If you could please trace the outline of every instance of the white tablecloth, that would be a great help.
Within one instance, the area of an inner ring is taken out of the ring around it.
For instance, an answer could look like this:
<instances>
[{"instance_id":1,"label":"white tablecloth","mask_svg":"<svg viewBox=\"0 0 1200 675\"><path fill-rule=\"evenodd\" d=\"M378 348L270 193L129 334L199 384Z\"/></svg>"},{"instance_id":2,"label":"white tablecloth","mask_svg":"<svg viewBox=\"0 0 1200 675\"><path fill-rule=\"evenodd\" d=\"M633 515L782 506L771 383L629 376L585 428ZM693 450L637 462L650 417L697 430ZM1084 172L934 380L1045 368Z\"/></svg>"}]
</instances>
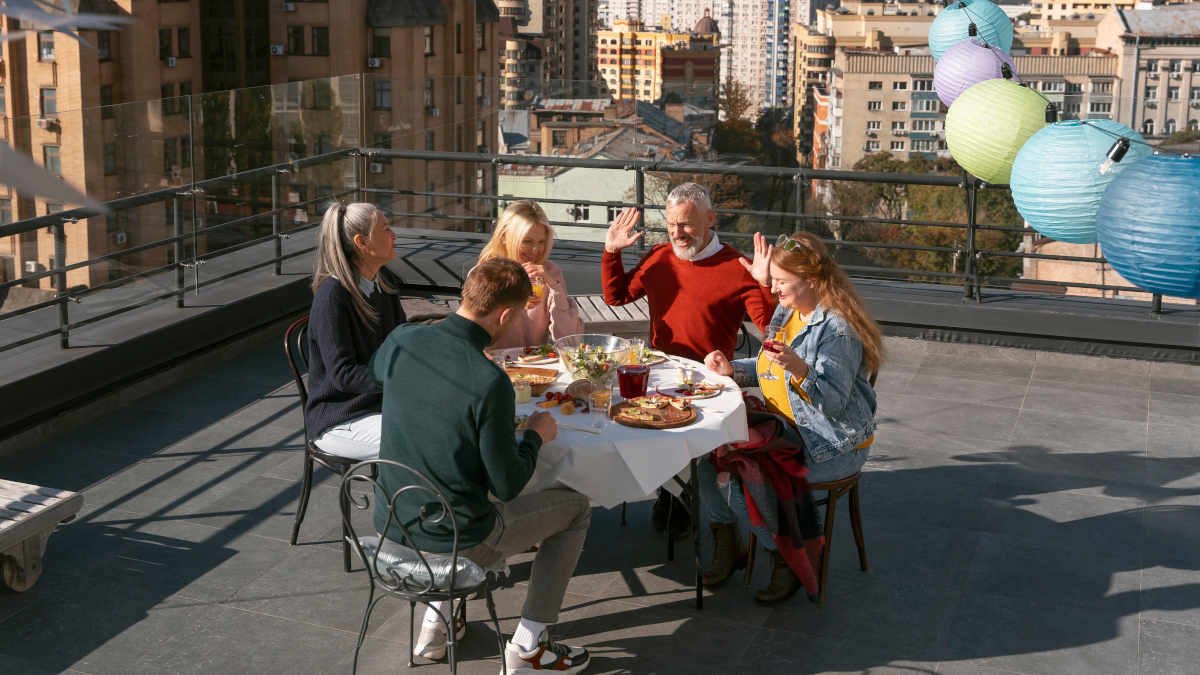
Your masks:
<instances>
[{"instance_id":1,"label":"white tablecloth","mask_svg":"<svg viewBox=\"0 0 1200 675\"><path fill-rule=\"evenodd\" d=\"M628 427L590 413L561 414L556 407L550 410L560 424L558 438L541 449L537 466L525 492L541 490L561 483L589 497L594 504L610 508L626 501L635 501L646 497L687 467L691 459L703 456L723 444L744 441L748 438L745 410L740 391L732 379L720 376L689 360L673 357L672 361L652 367L648 391L677 386L679 365L687 364L703 373L705 381L724 383L725 389L716 397L692 401L699 412L699 419L691 425L674 429L654 430ZM560 372L559 380L551 390L562 390L571 380L558 363L538 367L557 368ZM538 409L533 402L516 406L518 414L528 415ZM565 427L599 427L599 435ZM614 402L621 400L614 391Z\"/></svg>"}]
</instances>

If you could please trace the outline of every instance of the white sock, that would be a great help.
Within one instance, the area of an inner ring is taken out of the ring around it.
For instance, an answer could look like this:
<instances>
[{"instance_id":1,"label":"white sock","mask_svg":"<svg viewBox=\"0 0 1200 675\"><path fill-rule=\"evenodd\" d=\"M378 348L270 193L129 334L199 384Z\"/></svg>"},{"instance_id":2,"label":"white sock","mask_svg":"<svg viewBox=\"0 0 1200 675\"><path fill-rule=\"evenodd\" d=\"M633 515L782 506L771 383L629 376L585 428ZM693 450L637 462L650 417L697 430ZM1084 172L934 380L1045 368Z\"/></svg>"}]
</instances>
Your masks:
<instances>
[{"instance_id":1,"label":"white sock","mask_svg":"<svg viewBox=\"0 0 1200 675\"><path fill-rule=\"evenodd\" d=\"M429 603L424 616L424 621L430 623L434 623L442 625L442 620L438 614L439 610L443 617L450 618L447 613L448 611L448 601L435 601Z\"/></svg>"},{"instance_id":2,"label":"white sock","mask_svg":"<svg viewBox=\"0 0 1200 675\"><path fill-rule=\"evenodd\" d=\"M533 650L537 645L546 629L547 625L543 623L537 622L523 617L522 616L510 642L522 650L527 652Z\"/></svg>"}]
</instances>

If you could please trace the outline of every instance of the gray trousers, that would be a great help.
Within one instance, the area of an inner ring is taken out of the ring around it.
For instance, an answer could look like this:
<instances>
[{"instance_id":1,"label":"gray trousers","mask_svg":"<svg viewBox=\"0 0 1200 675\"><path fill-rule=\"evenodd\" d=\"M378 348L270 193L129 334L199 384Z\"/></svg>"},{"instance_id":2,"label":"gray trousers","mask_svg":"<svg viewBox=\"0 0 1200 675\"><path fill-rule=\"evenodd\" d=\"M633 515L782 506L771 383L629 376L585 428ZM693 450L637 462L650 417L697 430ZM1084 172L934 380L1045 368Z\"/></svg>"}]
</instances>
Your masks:
<instances>
[{"instance_id":1,"label":"gray trousers","mask_svg":"<svg viewBox=\"0 0 1200 675\"><path fill-rule=\"evenodd\" d=\"M591 512L588 498L570 489L555 488L529 494L523 494L510 501L495 504L500 516L491 533L478 545L464 550L459 553L486 568L512 556L526 551L533 545L540 546L534 559L522 617L545 624L556 624L568 582L572 577L584 543L589 525Z\"/></svg>"}]
</instances>

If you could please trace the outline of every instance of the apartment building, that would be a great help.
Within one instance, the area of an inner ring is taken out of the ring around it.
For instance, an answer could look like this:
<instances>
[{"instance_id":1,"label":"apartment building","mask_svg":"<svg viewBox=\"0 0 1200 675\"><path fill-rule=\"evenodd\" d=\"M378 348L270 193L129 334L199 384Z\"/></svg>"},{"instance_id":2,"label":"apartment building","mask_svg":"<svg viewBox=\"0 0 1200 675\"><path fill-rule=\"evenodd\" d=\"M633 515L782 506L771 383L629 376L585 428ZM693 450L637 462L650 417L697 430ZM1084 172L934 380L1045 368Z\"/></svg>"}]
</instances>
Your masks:
<instances>
[{"instance_id":1,"label":"apartment building","mask_svg":"<svg viewBox=\"0 0 1200 675\"><path fill-rule=\"evenodd\" d=\"M538 41L518 38L505 39L501 65L502 79L500 86L503 108L508 110L528 108L541 90L544 55Z\"/></svg>"},{"instance_id":2,"label":"apartment building","mask_svg":"<svg viewBox=\"0 0 1200 675\"><path fill-rule=\"evenodd\" d=\"M1051 22L1058 20L1080 19L1094 21L1098 21L1113 9L1132 9L1139 0L1072 0L1068 2L1061 2L1036 0L1030 4L1030 25L1040 30L1047 31L1053 31Z\"/></svg>"},{"instance_id":3,"label":"apartment building","mask_svg":"<svg viewBox=\"0 0 1200 675\"><path fill-rule=\"evenodd\" d=\"M249 0L115 0L101 6L134 19L123 31L82 33L95 49L47 31L1 45L0 106L5 138L46 168L97 199L107 200L359 144L469 150L496 147L493 101L497 95L496 9L493 3L396 3L371 0L260 2ZM67 263L113 253L169 237L174 230L174 209L160 204L67 224ZM180 210L183 230L198 233L184 245L185 258L216 251L254 235L242 228L205 229L273 203L269 189L232 187L208 192L194 216L188 199ZM371 162L365 179L367 186L418 186L466 193L470 170L459 165ZM274 197L297 204L297 221L313 216L319 199L354 174L349 162L292 176ZM174 262L173 246L160 246L68 273L68 285L95 285ZM0 240L0 271L10 276L52 268L54 245L50 233L39 232ZM63 205L0 191L0 221L8 222L57 212ZM427 200L395 207L456 212L463 204L433 204ZM15 20L4 18L3 33L19 30Z\"/></svg>"},{"instance_id":4,"label":"apartment building","mask_svg":"<svg viewBox=\"0 0 1200 675\"><path fill-rule=\"evenodd\" d=\"M826 138L814 139L814 147L821 146L824 156L813 160L821 167L849 169L866 154L885 151L903 160L912 157L948 157L944 136L945 109L933 88L933 58L927 55L906 55L861 49L839 49L834 60L828 96L819 99L828 110L821 111L820 118L829 120ZM1114 56L1015 56L1014 62L1023 82L1059 107L1063 118L1112 117L1112 100L1121 94L1117 77L1119 60Z\"/></svg>"},{"instance_id":5,"label":"apartment building","mask_svg":"<svg viewBox=\"0 0 1200 675\"><path fill-rule=\"evenodd\" d=\"M518 26L524 27L530 25L531 15L529 0L495 0L495 4L501 19L510 19Z\"/></svg>"},{"instance_id":6,"label":"apartment building","mask_svg":"<svg viewBox=\"0 0 1200 675\"><path fill-rule=\"evenodd\" d=\"M593 96L598 88L596 65L595 40L598 7L596 0L541 0L542 10L540 35L543 39L544 59L543 75L545 96Z\"/></svg>"},{"instance_id":7,"label":"apartment building","mask_svg":"<svg viewBox=\"0 0 1200 675\"><path fill-rule=\"evenodd\" d=\"M715 33L716 26L712 19L706 16L698 21L693 32L677 32L654 29L647 30L641 21L634 19L617 19L613 30L597 31L597 65L609 95L618 100L657 101L671 91L686 101L711 105L715 103L719 84L719 35Z\"/></svg>"}]
</instances>

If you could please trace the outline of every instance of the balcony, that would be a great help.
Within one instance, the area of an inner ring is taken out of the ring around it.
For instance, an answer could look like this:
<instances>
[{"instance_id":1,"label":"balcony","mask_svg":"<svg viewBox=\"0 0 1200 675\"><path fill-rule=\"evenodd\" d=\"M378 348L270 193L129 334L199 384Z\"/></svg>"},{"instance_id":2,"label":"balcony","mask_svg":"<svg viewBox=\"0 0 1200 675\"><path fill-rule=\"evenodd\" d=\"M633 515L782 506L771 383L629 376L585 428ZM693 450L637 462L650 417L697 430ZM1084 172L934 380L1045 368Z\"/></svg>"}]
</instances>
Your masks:
<instances>
[{"instance_id":1,"label":"balcony","mask_svg":"<svg viewBox=\"0 0 1200 675\"><path fill-rule=\"evenodd\" d=\"M652 240L661 240L664 179L670 174L739 176L749 205L719 208L722 240L744 247L751 232L808 229L826 236L886 332L889 358L880 376L877 444L865 469L863 506L870 573L859 572L844 513L839 516L827 603L822 609L799 597L776 607L759 608L736 580L706 595L703 612L691 605L694 566L685 554L666 562L664 540L650 529L648 502L632 504L624 527L617 511L598 509L555 636L592 648L596 672L864 672L883 668L945 672L958 665L1001 672L1136 671L1145 663L1186 663L1200 635L1200 501L1196 309L1155 301L1119 284L1026 279L995 262L1065 260L1096 267L1103 259L1004 250L979 235L1003 224L825 213L813 195L835 181L929 186L975 202L984 188L959 176L890 176L705 163L464 153L336 146L213 176L188 177L187 185L110 200L113 217L140 229L120 253L92 249L3 286L44 293L39 307L0 314L0 391L4 391L0 477L85 492L85 511L51 538L45 576L23 596L0 591L0 664L15 672L160 672L164 670L347 672L366 594L365 576L341 573L334 478L320 473L298 547L288 546L301 458L300 408L278 345L282 323L304 310L318 216L332 199L371 200L388 207L397 236L395 265L415 308L450 295L479 252L498 205L529 194L523 183L570 185L570 171L586 172L588 190L538 194L558 232L554 253L574 294L595 293L606 208L643 207ZM362 671L394 672L408 650L405 607L384 601L376 612L363 651ZM70 252L98 215L75 211L5 225L0 236L50 230L49 240ZM494 640L476 603L463 649L463 672L496 672ZM529 555L513 561L518 584L497 597L504 631L512 631L524 592ZM869 235L877 227L958 233L949 244L915 246ZM759 177L805 187L771 203ZM316 148L319 130L283 139ZM566 216L576 203L594 207L584 222ZM766 581L768 556L760 556L751 583ZM386 129L382 122L355 135L370 140ZM320 112L322 125L343 122L336 110ZM385 180L369 170L376 163L391 162ZM423 128L395 147L415 147ZM345 116L361 119L354 101Z\"/></svg>"}]
</instances>

